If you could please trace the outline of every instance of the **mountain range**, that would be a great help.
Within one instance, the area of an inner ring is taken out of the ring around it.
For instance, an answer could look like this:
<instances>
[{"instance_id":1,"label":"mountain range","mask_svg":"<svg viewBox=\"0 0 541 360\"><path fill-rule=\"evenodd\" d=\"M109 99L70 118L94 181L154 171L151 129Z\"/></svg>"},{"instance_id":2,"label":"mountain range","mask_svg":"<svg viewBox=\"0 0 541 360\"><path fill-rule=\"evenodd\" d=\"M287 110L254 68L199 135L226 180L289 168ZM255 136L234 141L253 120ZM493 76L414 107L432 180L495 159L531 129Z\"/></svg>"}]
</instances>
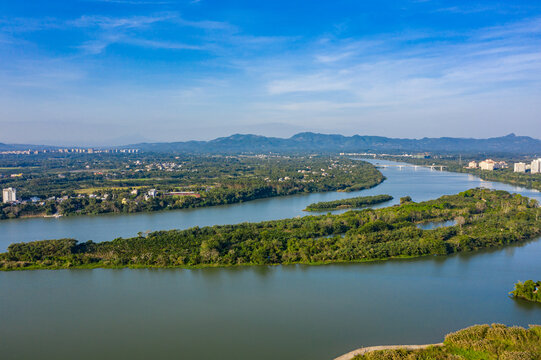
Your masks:
<instances>
[{"instance_id":1,"label":"mountain range","mask_svg":"<svg viewBox=\"0 0 541 360\"><path fill-rule=\"evenodd\" d=\"M323 153L353 152L401 153L408 152L464 153L517 154L541 155L541 140L526 136L518 136L511 134L505 136L482 139L468 138L456 138L448 137L413 139L355 135L350 137L336 134L323 134L308 132L303 132L288 138L269 137L249 134L238 134L207 141L140 143L122 146L118 148L135 148L147 152L196 153L289 153L293 152L300 153L318 152ZM9 144L0 144L0 151L19 150L54 149L60 147L37 145Z\"/></svg>"},{"instance_id":2,"label":"mountain range","mask_svg":"<svg viewBox=\"0 0 541 360\"><path fill-rule=\"evenodd\" d=\"M504 153L527 154L541 154L541 140L525 136L518 136L511 134L506 136L483 139L442 137L438 138L407 139L376 136L346 136L334 134L322 134L307 132L303 132L288 138L267 137L263 136L246 134L237 134L208 141L196 141L157 143L142 143L130 145L125 147L137 148L143 151L160 152L224 153L239 153L243 152L256 153L274 152L278 153L291 152L324 152L328 153L345 152L386 152L391 153L414 152L467 153Z\"/></svg>"}]
</instances>

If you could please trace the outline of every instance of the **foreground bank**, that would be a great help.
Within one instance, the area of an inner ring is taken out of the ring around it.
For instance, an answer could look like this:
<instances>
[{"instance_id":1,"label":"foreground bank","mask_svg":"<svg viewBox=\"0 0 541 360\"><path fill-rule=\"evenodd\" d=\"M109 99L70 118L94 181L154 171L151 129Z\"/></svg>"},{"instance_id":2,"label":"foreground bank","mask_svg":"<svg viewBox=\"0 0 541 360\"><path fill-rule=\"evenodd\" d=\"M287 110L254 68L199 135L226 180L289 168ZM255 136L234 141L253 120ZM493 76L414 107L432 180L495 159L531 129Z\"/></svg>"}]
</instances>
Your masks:
<instances>
[{"instance_id":1,"label":"foreground bank","mask_svg":"<svg viewBox=\"0 0 541 360\"><path fill-rule=\"evenodd\" d=\"M0 254L0 265L3 270L113 267L188 267L303 263L308 264L361 261L429 255L442 255L493 247L529 240L541 234L540 210L536 201L502 191L492 191L484 189L473 189L458 194L420 203L407 202L399 206L350 212L338 215L311 216L275 221L195 228L184 230L160 231L127 239L119 238L112 241L99 243L88 242L80 243L72 239L49 240L9 245L7 253ZM432 230L423 230L415 226L421 223L445 221L456 219L456 225Z\"/></svg>"},{"instance_id":2,"label":"foreground bank","mask_svg":"<svg viewBox=\"0 0 541 360\"><path fill-rule=\"evenodd\" d=\"M358 349L335 359L336 360L359 360L364 359L368 360L399 359L452 359L456 360L465 359L479 359L490 360L495 359L512 360L533 360L541 358L541 326L535 324L528 329L517 327L509 327L499 324L490 325L476 325L447 335L444 342L440 344L422 345L387 346L364 348Z\"/></svg>"}]
</instances>

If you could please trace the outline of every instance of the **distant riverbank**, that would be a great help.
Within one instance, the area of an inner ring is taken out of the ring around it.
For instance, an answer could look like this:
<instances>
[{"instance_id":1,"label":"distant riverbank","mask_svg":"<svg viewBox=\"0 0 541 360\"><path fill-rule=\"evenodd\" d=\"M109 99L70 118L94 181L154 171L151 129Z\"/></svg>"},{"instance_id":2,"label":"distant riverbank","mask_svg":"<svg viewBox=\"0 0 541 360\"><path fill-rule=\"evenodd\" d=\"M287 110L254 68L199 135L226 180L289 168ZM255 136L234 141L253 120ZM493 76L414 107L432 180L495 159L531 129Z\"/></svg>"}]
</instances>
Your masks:
<instances>
[{"instance_id":1,"label":"distant riverbank","mask_svg":"<svg viewBox=\"0 0 541 360\"><path fill-rule=\"evenodd\" d=\"M365 162L356 162L349 160L352 164L346 163L342 169L333 164L326 171L323 167L321 173L310 172L311 176L316 178L310 178L307 173L301 173L291 172L291 177L286 176L273 181L269 178L261 179L254 179L250 178L238 184L234 183L229 183L230 179L220 181L207 188L199 193L191 192L166 191L153 189L143 195L136 187L90 189L91 194L66 195L60 198L50 198L44 201L35 202L25 201L13 203L0 203L0 220L8 220L30 218L43 218L64 216L69 217L91 215L149 213L154 212L209 207L247 202L266 198L281 197L299 194L321 193L338 191L351 192L373 188L382 183L385 179L382 173L372 164ZM102 192L99 197L91 192ZM175 185L180 186L182 180L178 180ZM151 183L156 187L160 184Z\"/></svg>"}]
</instances>

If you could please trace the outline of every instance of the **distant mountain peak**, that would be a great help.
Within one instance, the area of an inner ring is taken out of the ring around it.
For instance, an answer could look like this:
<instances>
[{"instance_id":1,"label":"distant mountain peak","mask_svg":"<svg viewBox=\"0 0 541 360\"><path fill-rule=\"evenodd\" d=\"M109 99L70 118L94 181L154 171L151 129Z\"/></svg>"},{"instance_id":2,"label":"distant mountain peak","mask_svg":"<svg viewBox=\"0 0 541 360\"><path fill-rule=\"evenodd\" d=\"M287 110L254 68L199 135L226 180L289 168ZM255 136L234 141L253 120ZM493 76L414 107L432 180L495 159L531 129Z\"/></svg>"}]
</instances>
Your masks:
<instances>
[{"instance_id":1,"label":"distant mountain peak","mask_svg":"<svg viewBox=\"0 0 541 360\"><path fill-rule=\"evenodd\" d=\"M413 139L395 138L376 136L346 136L338 134L325 134L310 132L302 132L286 138L269 137L251 134L237 134L208 141L187 142L155 144L147 147L149 151L159 151L160 146L166 151L211 153L238 153L245 152L249 153L324 152L328 153L347 152L373 152L408 153L423 152L458 153L512 153L529 154L541 153L541 140L525 137L518 137L513 134L495 138L482 139L468 138L453 138L449 137ZM143 145L142 150L146 150Z\"/></svg>"}]
</instances>

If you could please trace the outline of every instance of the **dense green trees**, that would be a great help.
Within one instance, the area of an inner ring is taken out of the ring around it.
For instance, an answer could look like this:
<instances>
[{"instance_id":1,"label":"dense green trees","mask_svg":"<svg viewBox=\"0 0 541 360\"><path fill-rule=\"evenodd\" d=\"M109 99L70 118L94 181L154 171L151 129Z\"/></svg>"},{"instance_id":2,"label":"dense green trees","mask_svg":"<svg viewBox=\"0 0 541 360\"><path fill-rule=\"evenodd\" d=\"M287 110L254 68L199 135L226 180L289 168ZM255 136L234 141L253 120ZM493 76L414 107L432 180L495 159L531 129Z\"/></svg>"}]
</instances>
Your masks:
<instances>
[{"instance_id":1,"label":"dense green trees","mask_svg":"<svg viewBox=\"0 0 541 360\"><path fill-rule=\"evenodd\" d=\"M405 197L401 197L400 200L400 204L404 204L405 203L413 201L411 200L413 199L409 196L403 196Z\"/></svg>"},{"instance_id":2,"label":"dense green trees","mask_svg":"<svg viewBox=\"0 0 541 360\"><path fill-rule=\"evenodd\" d=\"M382 182L385 177L370 163L342 158L336 159L314 156L299 157L287 156L254 157L238 156L190 156L177 159L152 158L118 163L99 162L94 166L116 166L120 168L91 172L80 168L66 173L58 173L59 169L34 169L20 179L0 179L0 185L16 187L22 196L38 195L44 198L52 196L64 197L45 201L41 205L30 203L12 205L0 204L0 219L59 213L65 215L112 213L127 213L200 207L236 203L269 197L305 193L332 191L354 191L372 187ZM166 195L176 191L189 191L198 193L201 197ZM158 189L158 196L149 198L144 195L151 188ZM131 170L122 169L123 165Z\"/></svg>"},{"instance_id":3,"label":"dense green trees","mask_svg":"<svg viewBox=\"0 0 541 360\"><path fill-rule=\"evenodd\" d=\"M541 302L541 281L534 282L533 280L528 280L524 282L519 282L515 284L515 289L511 293L514 297L521 298L531 301L537 302Z\"/></svg>"},{"instance_id":4,"label":"dense green trees","mask_svg":"<svg viewBox=\"0 0 541 360\"><path fill-rule=\"evenodd\" d=\"M41 241L27 244L13 244L8 247L8 252L0 255L0 265L3 269L22 268L59 268L73 266L117 267L121 266L142 267L168 267L258 264L319 263L346 261L363 261L406 256L441 255L504 245L530 239L541 234L541 224L536 219L541 211L534 200L500 191L473 189L459 194L421 203L410 203L386 208L349 211L343 214L314 216L256 223L248 223L156 232L127 239L119 238L109 242L77 244L70 240L60 240L53 246L50 241ZM463 217L462 225L426 230L419 229L416 224L427 222L450 220Z\"/></svg>"},{"instance_id":5,"label":"dense green trees","mask_svg":"<svg viewBox=\"0 0 541 360\"><path fill-rule=\"evenodd\" d=\"M378 195L372 196L357 197L325 202L321 202L315 203L308 205L305 211L328 211L340 209L351 208L358 208L381 203L392 200L394 198L389 195Z\"/></svg>"}]
</instances>

